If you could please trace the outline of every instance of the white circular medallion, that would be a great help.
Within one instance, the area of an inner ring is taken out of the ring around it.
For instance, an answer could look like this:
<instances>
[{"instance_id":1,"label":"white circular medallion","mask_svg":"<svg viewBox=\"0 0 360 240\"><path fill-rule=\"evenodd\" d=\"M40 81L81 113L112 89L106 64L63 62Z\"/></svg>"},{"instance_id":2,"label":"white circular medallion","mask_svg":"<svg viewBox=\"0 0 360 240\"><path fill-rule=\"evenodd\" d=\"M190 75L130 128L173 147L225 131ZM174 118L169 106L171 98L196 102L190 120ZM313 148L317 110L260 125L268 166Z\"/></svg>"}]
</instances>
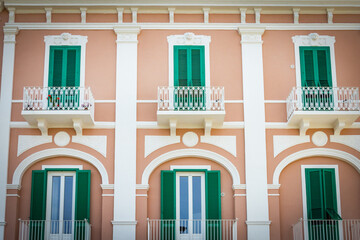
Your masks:
<instances>
[{"instance_id":1,"label":"white circular medallion","mask_svg":"<svg viewBox=\"0 0 360 240\"><path fill-rule=\"evenodd\" d=\"M197 144L199 140L198 135L196 133L192 132L188 132L184 134L182 138L183 144L188 147L192 147L196 145L197 145Z\"/></svg>"},{"instance_id":2,"label":"white circular medallion","mask_svg":"<svg viewBox=\"0 0 360 240\"><path fill-rule=\"evenodd\" d=\"M327 136L324 132L320 131L315 132L312 136L312 141L314 145L319 146L324 146L326 145L328 141L328 137Z\"/></svg>"},{"instance_id":3,"label":"white circular medallion","mask_svg":"<svg viewBox=\"0 0 360 240\"><path fill-rule=\"evenodd\" d=\"M70 141L70 138L69 134L63 131L61 131L57 133L54 137L54 143L58 146L62 147L68 145Z\"/></svg>"}]
</instances>

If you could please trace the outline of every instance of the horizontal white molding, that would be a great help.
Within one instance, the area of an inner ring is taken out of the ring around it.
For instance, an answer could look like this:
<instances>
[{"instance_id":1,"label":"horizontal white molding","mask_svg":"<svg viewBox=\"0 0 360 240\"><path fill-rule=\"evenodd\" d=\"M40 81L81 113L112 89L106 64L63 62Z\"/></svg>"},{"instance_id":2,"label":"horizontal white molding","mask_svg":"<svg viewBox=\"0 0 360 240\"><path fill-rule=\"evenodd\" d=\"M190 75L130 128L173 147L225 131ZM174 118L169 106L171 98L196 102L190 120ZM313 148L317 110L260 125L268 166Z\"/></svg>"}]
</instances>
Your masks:
<instances>
[{"instance_id":1,"label":"horizontal white molding","mask_svg":"<svg viewBox=\"0 0 360 240\"><path fill-rule=\"evenodd\" d=\"M110 222L114 225L136 225L137 223L137 221L123 221L115 220Z\"/></svg>"},{"instance_id":2,"label":"horizontal white molding","mask_svg":"<svg viewBox=\"0 0 360 240\"><path fill-rule=\"evenodd\" d=\"M271 223L271 221L246 221L246 224L249 225L270 225Z\"/></svg>"},{"instance_id":3,"label":"horizontal white molding","mask_svg":"<svg viewBox=\"0 0 360 240\"><path fill-rule=\"evenodd\" d=\"M114 188L114 184L102 184L100 185L103 190L108 189L113 190Z\"/></svg>"},{"instance_id":4,"label":"horizontal white molding","mask_svg":"<svg viewBox=\"0 0 360 240\"><path fill-rule=\"evenodd\" d=\"M245 197L247 195L245 194L234 194L233 197Z\"/></svg>"},{"instance_id":5,"label":"horizontal white molding","mask_svg":"<svg viewBox=\"0 0 360 240\"><path fill-rule=\"evenodd\" d=\"M169 129L169 127L159 127L156 121L137 121L137 129ZM299 129L295 126L288 126L286 122L266 122L265 125L266 129ZM84 129L115 129L115 122L95 122L94 126L85 126ZM224 122L222 127L213 127L216 129L244 129L244 122L240 121L236 122ZM36 129L38 127L29 125L27 122L13 121L9 123L11 128L32 128ZM351 126L346 128L355 129L360 129L360 122L355 122ZM71 126L51 126L51 128L74 128ZM190 129L192 128L187 128Z\"/></svg>"},{"instance_id":6,"label":"horizontal white molding","mask_svg":"<svg viewBox=\"0 0 360 240\"><path fill-rule=\"evenodd\" d=\"M286 100L266 100L263 102L268 103L286 103Z\"/></svg>"},{"instance_id":7,"label":"horizontal white molding","mask_svg":"<svg viewBox=\"0 0 360 240\"><path fill-rule=\"evenodd\" d=\"M268 194L268 196L280 196L280 194Z\"/></svg>"},{"instance_id":8,"label":"horizontal white molding","mask_svg":"<svg viewBox=\"0 0 360 240\"><path fill-rule=\"evenodd\" d=\"M49 169L76 169L83 170L83 165L42 165L42 170Z\"/></svg>"},{"instance_id":9,"label":"horizontal white molding","mask_svg":"<svg viewBox=\"0 0 360 240\"><path fill-rule=\"evenodd\" d=\"M286 103L286 100L265 100L264 103ZM116 103L116 100L95 100L95 103ZM137 100L137 103L156 103L159 101L155 100ZM224 103L244 103L244 100L224 100ZM23 100L12 100L12 103L23 103Z\"/></svg>"},{"instance_id":10,"label":"horizontal white molding","mask_svg":"<svg viewBox=\"0 0 360 240\"><path fill-rule=\"evenodd\" d=\"M147 197L149 195L145 194L136 194L136 197Z\"/></svg>"},{"instance_id":11,"label":"horizontal white molding","mask_svg":"<svg viewBox=\"0 0 360 240\"><path fill-rule=\"evenodd\" d=\"M7 197L19 197L20 199L20 195L16 194L6 194Z\"/></svg>"},{"instance_id":12,"label":"horizontal white molding","mask_svg":"<svg viewBox=\"0 0 360 240\"><path fill-rule=\"evenodd\" d=\"M20 190L21 188L21 186L17 184L7 184L6 187L6 189L11 189Z\"/></svg>"},{"instance_id":13,"label":"horizontal white molding","mask_svg":"<svg viewBox=\"0 0 360 240\"><path fill-rule=\"evenodd\" d=\"M56 6L77 7L146 7L154 7L158 6L165 7L169 6L188 7L231 7L254 6L281 7L289 7L290 4L293 7L325 7L325 2L327 7L359 7L360 5L357 1L346 0L342 1L324 1L318 0L310 1L296 0L283 1L269 0L271 1L262 0L254 2L249 0L240 2L236 0L230 0L226 1L216 0L204 2L199 1L197 2L187 1L179 2L155 0L151 1L144 0L142 1L133 1L129 0L125 1L121 1L121 3L116 3L116 1L94 1L91 3L82 3L82 1L65 0L63 1L51 1L51 3L48 1L33 1L29 3L25 1L20 1L6 2L5 5L7 7L46 7Z\"/></svg>"},{"instance_id":14,"label":"horizontal white molding","mask_svg":"<svg viewBox=\"0 0 360 240\"><path fill-rule=\"evenodd\" d=\"M102 194L103 197L113 197L115 195L113 194Z\"/></svg>"},{"instance_id":15,"label":"horizontal white molding","mask_svg":"<svg viewBox=\"0 0 360 240\"><path fill-rule=\"evenodd\" d=\"M196 30L237 30L240 28L263 28L266 30L360 30L360 25L357 23L335 23L331 24L325 23L302 23L298 24L288 23L262 23L258 24L252 23L247 23L243 24L239 23L139 23L135 24L131 23L68 23L61 23L6 23L4 27L16 27L22 30L69 30L73 29L88 30L100 29L107 30L112 30L116 27L139 27L142 29L163 29Z\"/></svg>"}]
</instances>

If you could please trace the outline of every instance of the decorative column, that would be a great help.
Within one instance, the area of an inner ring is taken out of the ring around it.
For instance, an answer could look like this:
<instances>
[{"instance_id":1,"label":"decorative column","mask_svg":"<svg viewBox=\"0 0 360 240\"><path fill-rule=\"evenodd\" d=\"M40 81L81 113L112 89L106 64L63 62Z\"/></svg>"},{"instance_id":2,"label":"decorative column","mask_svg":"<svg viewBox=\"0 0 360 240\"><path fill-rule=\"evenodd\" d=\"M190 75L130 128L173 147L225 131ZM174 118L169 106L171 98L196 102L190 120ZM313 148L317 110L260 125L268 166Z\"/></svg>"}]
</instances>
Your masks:
<instances>
[{"instance_id":1,"label":"decorative column","mask_svg":"<svg viewBox=\"0 0 360 240\"><path fill-rule=\"evenodd\" d=\"M0 121L0 131L1 135L0 148L0 215L0 240L4 239L5 218L6 200L6 192L8 164L9 152L10 134L11 109L13 86L14 65L15 53L15 39L18 32L18 28L14 27L4 27L4 45L3 50L2 73L1 87L0 98L0 110L1 114Z\"/></svg>"},{"instance_id":2,"label":"decorative column","mask_svg":"<svg viewBox=\"0 0 360 240\"><path fill-rule=\"evenodd\" d=\"M264 88L263 67L262 44L262 35L265 28L256 28L246 29L238 28L241 35L242 55L243 87L244 105L244 114L245 154L246 193L247 225L247 240L263 239L262 240L270 239L269 232L269 214L267 190L267 171L265 125Z\"/></svg>"},{"instance_id":3,"label":"decorative column","mask_svg":"<svg viewBox=\"0 0 360 240\"><path fill-rule=\"evenodd\" d=\"M117 35L116 72L116 101L115 146L115 162L114 203L113 239L119 240L122 239L127 240L136 239L135 233L136 229L136 219L135 215L136 203L136 120L137 111L136 109L137 89L137 36L141 29L137 27L124 28L120 27L113 29Z\"/></svg>"}]
</instances>

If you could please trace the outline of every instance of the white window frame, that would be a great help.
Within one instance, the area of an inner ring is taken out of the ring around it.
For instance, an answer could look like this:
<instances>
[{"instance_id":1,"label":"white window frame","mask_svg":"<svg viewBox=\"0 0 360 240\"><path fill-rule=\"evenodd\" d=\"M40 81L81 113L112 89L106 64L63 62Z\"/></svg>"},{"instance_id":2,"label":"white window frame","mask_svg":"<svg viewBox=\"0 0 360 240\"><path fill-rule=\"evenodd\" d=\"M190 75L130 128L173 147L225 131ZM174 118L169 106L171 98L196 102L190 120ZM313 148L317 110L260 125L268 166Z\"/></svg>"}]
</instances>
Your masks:
<instances>
[{"instance_id":1,"label":"white window frame","mask_svg":"<svg viewBox=\"0 0 360 240\"><path fill-rule=\"evenodd\" d=\"M46 235L44 236L49 236L51 235L50 231L51 225L51 215L52 185L52 177L55 176L65 177L66 176L72 176L73 178L73 192L72 201L73 205L72 212L72 220L75 220L75 205L76 183L76 172L74 171L49 171L47 174L47 181L46 212L46 225L45 223ZM61 217L61 212L63 212L63 206L61 202L63 202L64 192L64 184L61 184L60 187L60 207L59 212ZM62 230L63 223L62 223L60 219L59 230L59 235L63 235ZM74 231L74 227L72 227L73 232Z\"/></svg>"},{"instance_id":2,"label":"white window frame","mask_svg":"<svg viewBox=\"0 0 360 240\"><path fill-rule=\"evenodd\" d=\"M88 40L88 36L73 35L69 33L63 33L59 35L53 35L45 36L44 38L45 46L44 69L44 76L43 81L44 87L48 87L49 69L50 46L79 46L81 47L80 56L80 87L84 87L85 85L85 62L86 44Z\"/></svg>"},{"instance_id":3,"label":"white window frame","mask_svg":"<svg viewBox=\"0 0 360 240\"><path fill-rule=\"evenodd\" d=\"M307 205L306 184L305 173L305 169L312 168L325 169L334 169L335 175L336 190L337 198L337 208L339 216L341 216L341 212L340 193L339 178L338 169L338 165L301 165L301 170L302 186L302 190L303 210L303 218L304 220L308 220L307 211ZM307 240L309 235L308 234L308 228L307 224L304 224L304 239ZM342 236L343 231L342 226L343 225L339 224L339 236Z\"/></svg>"},{"instance_id":4,"label":"white window frame","mask_svg":"<svg viewBox=\"0 0 360 240\"><path fill-rule=\"evenodd\" d=\"M301 72L300 51L300 47L307 46L312 46L314 47L319 46L326 47L326 46L330 48L330 59L331 65L332 83L332 87L337 87L336 69L335 60L334 45L335 41L335 37L333 36L320 35L316 33L311 33L308 35L301 35L293 36L292 39L294 44L295 56L296 83L296 87L301 87Z\"/></svg>"},{"instance_id":5,"label":"white window frame","mask_svg":"<svg viewBox=\"0 0 360 240\"><path fill-rule=\"evenodd\" d=\"M210 63L209 46L211 41L211 37L210 36L200 35L196 35L193 33L189 32L182 35L171 35L167 37L168 44L169 48L169 87L173 87L174 85L174 46L204 46L204 51L205 57L204 55L205 67L205 85L206 87L210 87Z\"/></svg>"},{"instance_id":6,"label":"white window frame","mask_svg":"<svg viewBox=\"0 0 360 240\"><path fill-rule=\"evenodd\" d=\"M183 176L191 177L196 176L200 176L201 178L201 204L202 214L201 219L203 220L201 223L202 231L200 235L200 237L205 236L205 224L206 214L205 193L206 195L205 186L206 188L205 181L205 172L176 172L176 235L176 239L182 239L183 236L186 240L190 235L193 239L198 239L191 232L191 236L190 234L190 230L192 230L192 225L191 226L189 229L189 234L185 234L181 236L179 231L180 221L179 223L180 217L180 177ZM190 182L189 180L189 190L188 188L189 196L189 213L192 213L192 201L192 178ZM193 215L189 214L189 220L190 220L192 220L192 216ZM190 227L190 223L192 224L192 222L190 221L189 224Z\"/></svg>"}]
</instances>

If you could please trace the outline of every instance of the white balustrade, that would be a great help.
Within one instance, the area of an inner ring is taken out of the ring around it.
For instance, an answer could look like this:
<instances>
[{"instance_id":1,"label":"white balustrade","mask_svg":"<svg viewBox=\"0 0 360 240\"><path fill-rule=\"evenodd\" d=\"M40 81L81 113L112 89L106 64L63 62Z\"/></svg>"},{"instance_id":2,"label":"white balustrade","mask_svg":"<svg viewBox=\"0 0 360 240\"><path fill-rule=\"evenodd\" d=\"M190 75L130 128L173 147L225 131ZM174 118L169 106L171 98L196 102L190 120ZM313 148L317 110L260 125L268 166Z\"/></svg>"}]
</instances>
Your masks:
<instances>
[{"instance_id":1,"label":"white balustrade","mask_svg":"<svg viewBox=\"0 0 360 240\"><path fill-rule=\"evenodd\" d=\"M161 111L224 111L224 87L194 87L180 86L178 87L158 87L158 110Z\"/></svg>"},{"instance_id":2,"label":"white balustrade","mask_svg":"<svg viewBox=\"0 0 360 240\"><path fill-rule=\"evenodd\" d=\"M286 101L287 105L287 119L289 119L294 111L360 111L359 93L359 89L354 87L343 87L339 88L327 87L294 87L290 93Z\"/></svg>"},{"instance_id":3,"label":"white balustrade","mask_svg":"<svg viewBox=\"0 0 360 240\"><path fill-rule=\"evenodd\" d=\"M164 240L187 239L212 239L233 240L237 240L237 221L236 219L202 220L168 220L152 219L148 219L148 240Z\"/></svg>"},{"instance_id":4,"label":"white balustrade","mask_svg":"<svg viewBox=\"0 0 360 240\"><path fill-rule=\"evenodd\" d=\"M93 110L94 106L94 99L91 92L90 88L76 87L25 87L23 95L23 110L26 111L54 110Z\"/></svg>"},{"instance_id":5,"label":"white balustrade","mask_svg":"<svg viewBox=\"0 0 360 240\"><path fill-rule=\"evenodd\" d=\"M356 240L360 239L360 219L333 220L329 219L323 220L306 220L300 219L297 223L293 225L293 240L324 240L322 239L330 240L336 240L340 239L345 240Z\"/></svg>"},{"instance_id":6,"label":"white balustrade","mask_svg":"<svg viewBox=\"0 0 360 240\"><path fill-rule=\"evenodd\" d=\"M89 222L85 219L86 220L61 220L63 221L55 220L19 220L19 240L42 240L46 239L51 240L91 240L91 226Z\"/></svg>"}]
</instances>

